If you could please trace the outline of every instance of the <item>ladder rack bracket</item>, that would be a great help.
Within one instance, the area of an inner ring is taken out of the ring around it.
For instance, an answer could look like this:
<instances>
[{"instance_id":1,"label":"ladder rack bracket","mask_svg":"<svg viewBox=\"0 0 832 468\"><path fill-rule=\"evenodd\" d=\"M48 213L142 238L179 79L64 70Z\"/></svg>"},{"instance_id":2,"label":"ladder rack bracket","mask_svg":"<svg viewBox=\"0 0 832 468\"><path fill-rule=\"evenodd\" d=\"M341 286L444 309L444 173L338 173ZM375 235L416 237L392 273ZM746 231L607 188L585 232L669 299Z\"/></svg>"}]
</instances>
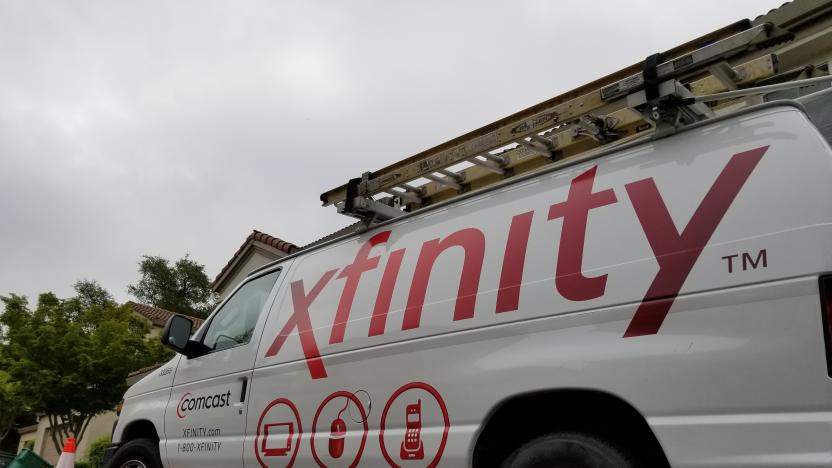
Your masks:
<instances>
[{"instance_id":1,"label":"ladder rack bracket","mask_svg":"<svg viewBox=\"0 0 832 468\"><path fill-rule=\"evenodd\" d=\"M350 200L349 207L347 209L347 201L336 204L337 211L341 214L347 215L359 219L368 225L402 216L406 213L396 206L400 203L395 200L399 197L389 197L385 201L391 202L394 206L367 197L357 196Z\"/></svg>"},{"instance_id":2,"label":"ladder rack bracket","mask_svg":"<svg viewBox=\"0 0 832 468\"><path fill-rule=\"evenodd\" d=\"M608 143L615 140L620 136L620 132L616 131L615 128L618 123L617 119L611 116L599 117L589 114L580 117L573 131L573 136L588 136L600 143Z\"/></svg>"},{"instance_id":3,"label":"ladder rack bracket","mask_svg":"<svg viewBox=\"0 0 832 468\"><path fill-rule=\"evenodd\" d=\"M401 216L405 213L400 209L401 201L401 197L387 197L381 200L377 200L362 195L363 187L372 175L370 172L364 172L361 178L353 178L348 181L345 200L336 204L337 211L341 214L347 215L361 220L369 225L375 222L379 222Z\"/></svg>"},{"instance_id":4,"label":"ladder rack bracket","mask_svg":"<svg viewBox=\"0 0 832 468\"><path fill-rule=\"evenodd\" d=\"M672 133L682 126L715 116L713 112L706 104L692 102L693 95L686 87L676 80L668 80L658 84L658 98L651 100L647 99L645 89L631 94L626 97L627 105L638 110L647 121L655 124L657 133L662 134Z\"/></svg>"}]
</instances>

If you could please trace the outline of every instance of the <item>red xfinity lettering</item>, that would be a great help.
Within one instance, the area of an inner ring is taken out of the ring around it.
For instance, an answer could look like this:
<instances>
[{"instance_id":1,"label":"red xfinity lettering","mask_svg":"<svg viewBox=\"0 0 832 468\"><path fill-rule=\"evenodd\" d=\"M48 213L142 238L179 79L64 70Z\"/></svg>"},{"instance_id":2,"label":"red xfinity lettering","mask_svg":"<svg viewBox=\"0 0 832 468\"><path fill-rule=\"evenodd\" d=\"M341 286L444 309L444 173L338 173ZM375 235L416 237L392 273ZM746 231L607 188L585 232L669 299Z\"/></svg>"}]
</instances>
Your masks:
<instances>
[{"instance_id":1,"label":"red xfinity lettering","mask_svg":"<svg viewBox=\"0 0 832 468\"><path fill-rule=\"evenodd\" d=\"M768 146L736 154L729 161L703 199L681 234L677 230L652 177L625 185L627 191L645 234L659 264L659 270L623 336L628 337L656 334L697 259L740 190L769 147Z\"/></svg>"},{"instance_id":2,"label":"red xfinity lettering","mask_svg":"<svg viewBox=\"0 0 832 468\"><path fill-rule=\"evenodd\" d=\"M391 252L383 274L372 315L368 336L372 337L383 334L385 330L386 321L390 308L393 293L400 268L404 257L405 249L400 249Z\"/></svg>"},{"instance_id":3,"label":"red xfinity lettering","mask_svg":"<svg viewBox=\"0 0 832 468\"><path fill-rule=\"evenodd\" d=\"M389 238L391 231L384 231L374 235L360 248L352 264L344 268L337 278L347 278L336 313L335 320L332 327L329 343L334 344L342 342L344 338L345 330L356 292L362 273L375 269L378 265L380 257L376 256L371 258L368 257L372 247L378 244L386 242Z\"/></svg>"},{"instance_id":4,"label":"red xfinity lettering","mask_svg":"<svg viewBox=\"0 0 832 468\"><path fill-rule=\"evenodd\" d=\"M309 307L324 287L336 273L337 268L324 273L312 289L308 295L304 292L303 280L291 282L291 290L294 309L294 313L286 323L267 351L264 357L270 357L277 354L292 331L297 328L303 352L311 375L313 379L324 378L327 374L321 359L319 350L316 343L309 314Z\"/></svg>"},{"instance_id":5,"label":"red xfinity lettering","mask_svg":"<svg viewBox=\"0 0 832 468\"><path fill-rule=\"evenodd\" d=\"M453 317L454 321L465 319L473 317L485 250L485 237L479 229L469 228L455 232L443 240L433 239L424 243L418 259L404 315L402 330L414 329L419 327L422 310L427 290L429 278L434 264L440 254L451 247L458 246L464 249L465 255Z\"/></svg>"},{"instance_id":6,"label":"red xfinity lettering","mask_svg":"<svg viewBox=\"0 0 832 468\"><path fill-rule=\"evenodd\" d=\"M624 334L628 337L656 334L700 255L745 183L767 150L767 146L733 155L716 179L680 233L652 177L625 184L625 188L659 268ZM562 297L572 301L588 301L604 296L608 274L585 276L583 262L589 214L590 210L618 203L613 188L593 192L596 165L571 180L566 200L549 206L548 220L563 218L555 270L555 287ZM466 228L455 232L442 239L438 238L424 242L418 255L402 319L402 331L419 328L431 274L438 259L448 249L460 247L464 256L453 316L454 321L469 319L475 315L475 308L485 256L486 238L480 229ZM337 268L324 273L307 294L302 280L292 281L290 287L294 311L264 356L272 357L280 351L289 334L297 330L302 350L313 380L328 376L313 332L309 308L323 289L335 276ZM529 211L513 216L508 230L496 298L496 314L518 310L534 211ZM337 277L345 280L330 332L329 344L343 343L353 303L363 274L379 267L381 256L369 256L373 247L388 242L392 231L384 231L374 235L359 248L352 263L344 268ZM402 248L390 252L379 283L375 304L370 319L368 337L384 335L394 293L406 250Z\"/></svg>"},{"instance_id":7,"label":"red xfinity lettering","mask_svg":"<svg viewBox=\"0 0 832 468\"><path fill-rule=\"evenodd\" d=\"M513 217L509 231L500 279L496 305L496 313L513 311L519 309L519 300L528 242L534 212L530 211Z\"/></svg>"},{"instance_id":8,"label":"red xfinity lettering","mask_svg":"<svg viewBox=\"0 0 832 468\"><path fill-rule=\"evenodd\" d=\"M612 188L592 194L592 187L597 168L596 165L572 180L566 202L550 205L548 220L564 217L559 247L555 281L557 290L564 298L574 301L585 301L600 297L604 294L607 278L606 274L595 277L585 277L582 271L582 261L589 210L616 203L617 199Z\"/></svg>"}]
</instances>

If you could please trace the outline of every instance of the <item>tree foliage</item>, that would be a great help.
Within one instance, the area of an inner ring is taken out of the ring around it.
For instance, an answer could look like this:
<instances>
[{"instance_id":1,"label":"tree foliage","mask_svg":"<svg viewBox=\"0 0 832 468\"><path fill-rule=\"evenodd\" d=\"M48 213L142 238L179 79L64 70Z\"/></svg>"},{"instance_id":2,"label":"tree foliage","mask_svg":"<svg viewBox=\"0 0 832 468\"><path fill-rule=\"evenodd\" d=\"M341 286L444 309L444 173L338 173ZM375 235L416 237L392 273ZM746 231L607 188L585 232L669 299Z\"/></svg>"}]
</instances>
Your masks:
<instances>
[{"instance_id":1,"label":"tree foliage","mask_svg":"<svg viewBox=\"0 0 832 468\"><path fill-rule=\"evenodd\" d=\"M0 369L0 442L9 434L18 418L27 412L27 407L20 396L19 389L19 384L11 379L11 376L6 372ZM2 364L2 358L0 358L0 364Z\"/></svg>"},{"instance_id":2,"label":"tree foliage","mask_svg":"<svg viewBox=\"0 0 832 468\"><path fill-rule=\"evenodd\" d=\"M19 385L5 370L9 364L8 357L4 354L5 346L7 341L4 337L5 332L5 328L0 321L0 442L2 442L12 429L17 421L23 417L28 413L27 407L20 396Z\"/></svg>"},{"instance_id":3,"label":"tree foliage","mask_svg":"<svg viewBox=\"0 0 832 468\"><path fill-rule=\"evenodd\" d=\"M204 265L199 264L192 260L187 255L171 265L167 259L156 256L144 256L139 264L140 280L135 284L128 286L128 292L142 302L183 314L206 318L216 304L219 297L211 289L211 282L204 270Z\"/></svg>"},{"instance_id":4,"label":"tree foliage","mask_svg":"<svg viewBox=\"0 0 832 468\"><path fill-rule=\"evenodd\" d=\"M52 293L40 294L35 310L30 310L27 298L13 294L7 297L0 297L5 306L5 312L0 318L0 326L5 328L3 350L6 360L5 367L11 379L17 382L17 393L33 412L45 414L54 430L50 431L55 448L59 453L66 437L72 437L81 440L88 424L94 415L113 409L127 388L126 379L130 372L164 360L167 353L158 341L147 336L149 330L146 322L133 313L129 306L120 306L113 301L112 297L95 282L81 281L75 285L76 297L61 300Z\"/></svg>"},{"instance_id":5,"label":"tree foliage","mask_svg":"<svg viewBox=\"0 0 832 468\"><path fill-rule=\"evenodd\" d=\"M100 468L104 466L103 461L105 452L112 442L109 436L102 436L91 443L88 450L87 462L88 468ZM76 461L76 468L78 468L78 465Z\"/></svg>"}]
</instances>

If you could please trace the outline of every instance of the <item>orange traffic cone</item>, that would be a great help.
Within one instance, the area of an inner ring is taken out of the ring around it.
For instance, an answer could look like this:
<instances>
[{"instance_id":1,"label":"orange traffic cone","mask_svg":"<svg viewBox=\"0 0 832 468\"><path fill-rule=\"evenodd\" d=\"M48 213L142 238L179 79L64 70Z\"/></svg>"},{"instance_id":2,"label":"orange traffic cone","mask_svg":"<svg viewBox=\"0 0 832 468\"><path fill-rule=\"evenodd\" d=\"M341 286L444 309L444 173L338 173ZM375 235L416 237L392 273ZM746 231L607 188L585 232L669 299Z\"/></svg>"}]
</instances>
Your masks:
<instances>
[{"instance_id":1,"label":"orange traffic cone","mask_svg":"<svg viewBox=\"0 0 832 468\"><path fill-rule=\"evenodd\" d=\"M63 450L57 464L54 468L74 468L75 464L76 440L75 438L68 438L65 442Z\"/></svg>"}]
</instances>

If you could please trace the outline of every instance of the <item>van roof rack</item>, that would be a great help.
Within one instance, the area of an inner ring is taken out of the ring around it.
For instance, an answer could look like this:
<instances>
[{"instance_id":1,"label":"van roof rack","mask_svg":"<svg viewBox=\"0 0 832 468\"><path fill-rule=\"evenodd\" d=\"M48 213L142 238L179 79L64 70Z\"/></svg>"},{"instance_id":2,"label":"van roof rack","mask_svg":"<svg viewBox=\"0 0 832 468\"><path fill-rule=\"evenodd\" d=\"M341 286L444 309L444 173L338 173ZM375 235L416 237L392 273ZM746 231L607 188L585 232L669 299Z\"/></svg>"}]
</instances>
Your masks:
<instances>
[{"instance_id":1,"label":"van roof rack","mask_svg":"<svg viewBox=\"0 0 832 468\"><path fill-rule=\"evenodd\" d=\"M652 55L640 63L473 131L376 171L369 172L321 195L323 206L335 205L340 213L363 220L367 225L397 217L471 190L484 188L511 176L532 171L549 163L578 155L605 145L620 144L650 134L658 136L669 134L686 125L762 101L761 94L787 87L803 86L801 79L823 76L826 84L832 72L828 61L817 63L819 51L829 52L827 44L832 43L832 15L825 14L820 28L816 21L797 33L784 30L769 22L744 20L680 46L665 53ZM821 5L826 13L832 10L832 0L827 0ZM818 18L818 9L813 2L812 16Z\"/></svg>"}]
</instances>

